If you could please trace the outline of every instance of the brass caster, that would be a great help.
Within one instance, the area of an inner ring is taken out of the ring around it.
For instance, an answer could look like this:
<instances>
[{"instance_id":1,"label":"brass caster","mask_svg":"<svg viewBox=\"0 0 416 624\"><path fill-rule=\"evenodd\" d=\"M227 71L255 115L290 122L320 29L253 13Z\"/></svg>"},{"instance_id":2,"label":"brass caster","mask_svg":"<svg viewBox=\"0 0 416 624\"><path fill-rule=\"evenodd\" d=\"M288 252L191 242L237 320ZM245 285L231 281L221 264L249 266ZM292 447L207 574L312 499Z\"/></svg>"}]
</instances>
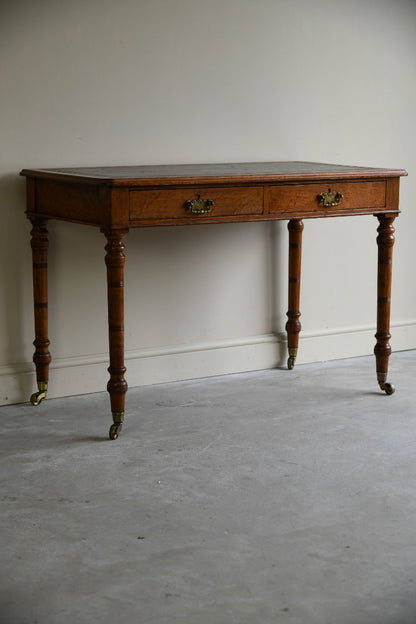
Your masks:
<instances>
[{"instance_id":1,"label":"brass caster","mask_svg":"<svg viewBox=\"0 0 416 624\"><path fill-rule=\"evenodd\" d=\"M33 406L35 406L39 405L44 398L46 398L47 393L48 383L46 382L38 382L38 392L33 393L30 398L30 401Z\"/></svg>"},{"instance_id":2,"label":"brass caster","mask_svg":"<svg viewBox=\"0 0 416 624\"><path fill-rule=\"evenodd\" d=\"M383 392L384 391L387 395L391 395L395 392L395 388L394 385L388 382L380 382L379 380L379 386Z\"/></svg>"},{"instance_id":3,"label":"brass caster","mask_svg":"<svg viewBox=\"0 0 416 624\"><path fill-rule=\"evenodd\" d=\"M287 366L289 370L293 369L295 365L295 362L298 350L296 347L291 347L288 349L289 355L289 357L287 361Z\"/></svg>"},{"instance_id":4,"label":"brass caster","mask_svg":"<svg viewBox=\"0 0 416 624\"><path fill-rule=\"evenodd\" d=\"M116 440L118 437L122 428L122 427L124 420L124 412L113 412L113 420L114 424L110 426L109 434L109 438L112 440Z\"/></svg>"},{"instance_id":5,"label":"brass caster","mask_svg":"<svg viewBox=\"0 0 416 624\"><path fill-rule=\"evenodd\" d=\"M122 428L122 424L112 424L109 431L109 437L111 440L115 440L117 439Z\"/></svg>"},{"instance_id":6,"label":"brass caster","mask_svg":"<svg viewBox=\"0 0 416 624\"><path fill-rule=\"evenodd\" d=\"M387 377L387 373L377 373L377 379L380 389L386 393L387 395L391 395L395 392L395 388L394 385L386 381Z\"/></svg>"}]
</instances>

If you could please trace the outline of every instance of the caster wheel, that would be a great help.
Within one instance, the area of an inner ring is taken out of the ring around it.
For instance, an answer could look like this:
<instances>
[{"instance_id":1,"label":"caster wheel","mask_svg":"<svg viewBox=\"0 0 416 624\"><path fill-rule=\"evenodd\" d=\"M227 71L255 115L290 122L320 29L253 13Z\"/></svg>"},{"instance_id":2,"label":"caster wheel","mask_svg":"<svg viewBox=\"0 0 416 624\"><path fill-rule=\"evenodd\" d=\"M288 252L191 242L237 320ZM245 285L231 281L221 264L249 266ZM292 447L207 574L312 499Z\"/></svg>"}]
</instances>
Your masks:
<instances>
[{"instance_id":1,"label":"caster wheel","mask_svg":"<svg viewBox=\"0 0 416 624\"><path fill-rule=\"evenodd\" d=\"M45 397L46 399L48 387L48 382L46 381L38 381L37 384L38 388L38 392L33 393L30 398L30 401L33 406L38 406Z\"/></svg>"},{"instance_id":2,"label":"caster wheel","mask_svg":"<svg viewBox=\"0 0 416 624\"><path fill-rule=\"evenodd\" d=\"M395 389L394 385L388 382L384 382L379 384L381 389L388 395L392 395L395 391Z\"/></svg>"},{"instance_id":3,"label":"caster wheel","mask_svg":"<svg viewBox=\"0 0 416 624\"><path fill-rule=\"evenodd\" d=\"M294 356L290 356L288 359L287 364L288 369L291 370L294 368L295 364L295 358Z\"/></svg>"},{"instance_id":4,"label":"caster wheel","mask_svg":"<svg viewBox=\"0 0 416 624\"><path fill-rule=\"evenodd\" d=\"M109 431L109 437L111 440L115 440L117 439L122 428L122 425L120 424L112 424Z\"/></svg>"},{"instance_id":5,"label":"caster wheel","mask_svg":"<svg viewBox=\"0 0 416 624\"><path fill-rule=\"evenodd\" d=\"M38 391L40 392L33 393L30 398L30 401L33 406L38 406L46 396L46 393L42 391Z\"/></svg>"}]
</instances>

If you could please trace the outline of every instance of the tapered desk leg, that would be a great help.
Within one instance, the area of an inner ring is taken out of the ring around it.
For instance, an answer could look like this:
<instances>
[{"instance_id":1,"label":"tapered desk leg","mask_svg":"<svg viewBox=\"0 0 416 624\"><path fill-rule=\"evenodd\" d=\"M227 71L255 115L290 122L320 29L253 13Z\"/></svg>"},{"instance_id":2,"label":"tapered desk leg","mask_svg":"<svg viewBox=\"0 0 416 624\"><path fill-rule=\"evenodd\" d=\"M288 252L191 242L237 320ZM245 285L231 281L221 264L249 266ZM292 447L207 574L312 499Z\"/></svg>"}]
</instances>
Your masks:
<instances>
[{"instance_id":1,"label":"tapered desk leg","mask_svg":"<svg viewBox=\"0 0 416 624\"><path fill-rule=\"evenodd\" d=\"M391 337L390 328L391 289L392 275L392 260L395 230L393 226L395 215L382 214L377 216L379 223L377 240L378 250L378 269L377 292L377 332L375 336L377 341L374 350L376 361L377 380L381 389L389 395L393 394L395 389L392 384L387 382L388 364L389 357L391 353L391 347L389 342Z\"/></svg>"},{"instance_id":2,"label":"tapered desk leg","mask_svg":"<svg viewBox=\"0 0 416 624\"><path fill-rule=\"evenodd\" d=\"M35 350L33 357L36 369L36 373L38 392L32 394L30 400L33 405L38 405L46 396L48 387L49 371L49 365L51 361L51 356L48 348L50 344L48 337L48 241L47 219L34 218L30 220L32 224L31 237L32 256L33 266L33 292L34 306L35 338L34 342Z\"/></svg>"},{"instance_id":3,"label":"tapered desk leg","mask_svg":"<svg viewBox=\"0 0 416 624\"><path fill-rule=\"evenodd\" d=\"M107 269L108 315L110 365L108 369L110 377L107 387L110 397L113 422L109 432L110 439L116 439L121 431L124 418L125 395L128 387L124 375L126 369L124 365L124 266L125 262L123 237L128 230L104 230L107 240L105 261Z\"/></svg>"},{"instance_id":4,"label":"tapered desk leg","mask_svg":"<svg viewBox=\"0 0 416 624\"><path fill-rule=\"evenodd\" d=\"M288 307L286 328L289 354L287 365L289 369L293 369L295 364L298 348L298 341L301 328L301 324L299 319L301 315L299 308L300 298L301 264L302 240L302 234L304 226L302 220L290 220L288 223L289 237L289 263L288 296Z\"/></svg>"}]
</instances>

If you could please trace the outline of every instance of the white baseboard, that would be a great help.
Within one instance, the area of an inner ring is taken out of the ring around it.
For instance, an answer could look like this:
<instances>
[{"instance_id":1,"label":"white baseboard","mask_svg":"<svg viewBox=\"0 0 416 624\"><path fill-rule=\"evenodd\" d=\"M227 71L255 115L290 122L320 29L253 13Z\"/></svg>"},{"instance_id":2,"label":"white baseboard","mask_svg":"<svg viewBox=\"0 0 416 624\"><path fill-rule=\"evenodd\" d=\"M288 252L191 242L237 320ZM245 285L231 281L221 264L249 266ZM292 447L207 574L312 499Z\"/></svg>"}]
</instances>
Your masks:
<instances>
[{"instance_id":1,"label":"white baseboard","mask_svg":"<svg viewBox=\"0 0 416 624\"><path fill-rule=\"evenodd\" d=\"M287 357L285 334L266 334L239 340L227 340L218 342L132 351L126 351L127 380L130 387L271 368L285 365ZM301 332L297 364L368 355L373 352L375 330L373 326L343 328L329 331ZM85 394L106 390L108 357L106 353L93 356L56 360L51 363L48 398ZM0 367L0 405L26 402L32 392L36 390L34 367L31 362ZM391 327L393 352L416 348L416 321L392 323Z\"/></svg>"}]
</instances>

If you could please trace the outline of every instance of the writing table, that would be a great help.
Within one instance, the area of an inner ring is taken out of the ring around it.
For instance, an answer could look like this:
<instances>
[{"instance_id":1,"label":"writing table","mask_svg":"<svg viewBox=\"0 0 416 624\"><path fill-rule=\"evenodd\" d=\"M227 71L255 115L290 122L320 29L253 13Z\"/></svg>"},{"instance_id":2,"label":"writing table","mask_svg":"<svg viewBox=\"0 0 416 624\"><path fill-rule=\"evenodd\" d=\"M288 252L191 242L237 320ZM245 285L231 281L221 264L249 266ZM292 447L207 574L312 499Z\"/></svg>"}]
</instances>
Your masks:
<instances>
[{"instance_id":1,"label":"writing table","mask_svg":"<svg viewBox=\"0 0 416 624\"><path fill-rule=\"evenodd\" d=\"M301 327L299 308L303 219L374 214L378 220L377 324L375 352L378 385L387 394L392 394L395 388L387 381L388 361L390 354L390 305L394 235L393 221L399 213L399 178L407 174L404 170L358 167L305 162L224 164L65 168L55 169L24 169L20 174L26 177L27 195L27 215L32 224L33 285L35 326L34 354L38 391L31 396L31 404L38 405L47 395L50 360L48 330L48 287L47 283L48 243L47 220L56 219L99 227L106 237L105 256L107 276L110 377L107 387L110 397L113 420L109 434L111 439L118 438L124 419L125 396L127 389L124 361L124 237L130 228L229 222L288 220L289 242L288 319L286 325L290 369L294 367Z\"/></svg>"}]
</instances>

